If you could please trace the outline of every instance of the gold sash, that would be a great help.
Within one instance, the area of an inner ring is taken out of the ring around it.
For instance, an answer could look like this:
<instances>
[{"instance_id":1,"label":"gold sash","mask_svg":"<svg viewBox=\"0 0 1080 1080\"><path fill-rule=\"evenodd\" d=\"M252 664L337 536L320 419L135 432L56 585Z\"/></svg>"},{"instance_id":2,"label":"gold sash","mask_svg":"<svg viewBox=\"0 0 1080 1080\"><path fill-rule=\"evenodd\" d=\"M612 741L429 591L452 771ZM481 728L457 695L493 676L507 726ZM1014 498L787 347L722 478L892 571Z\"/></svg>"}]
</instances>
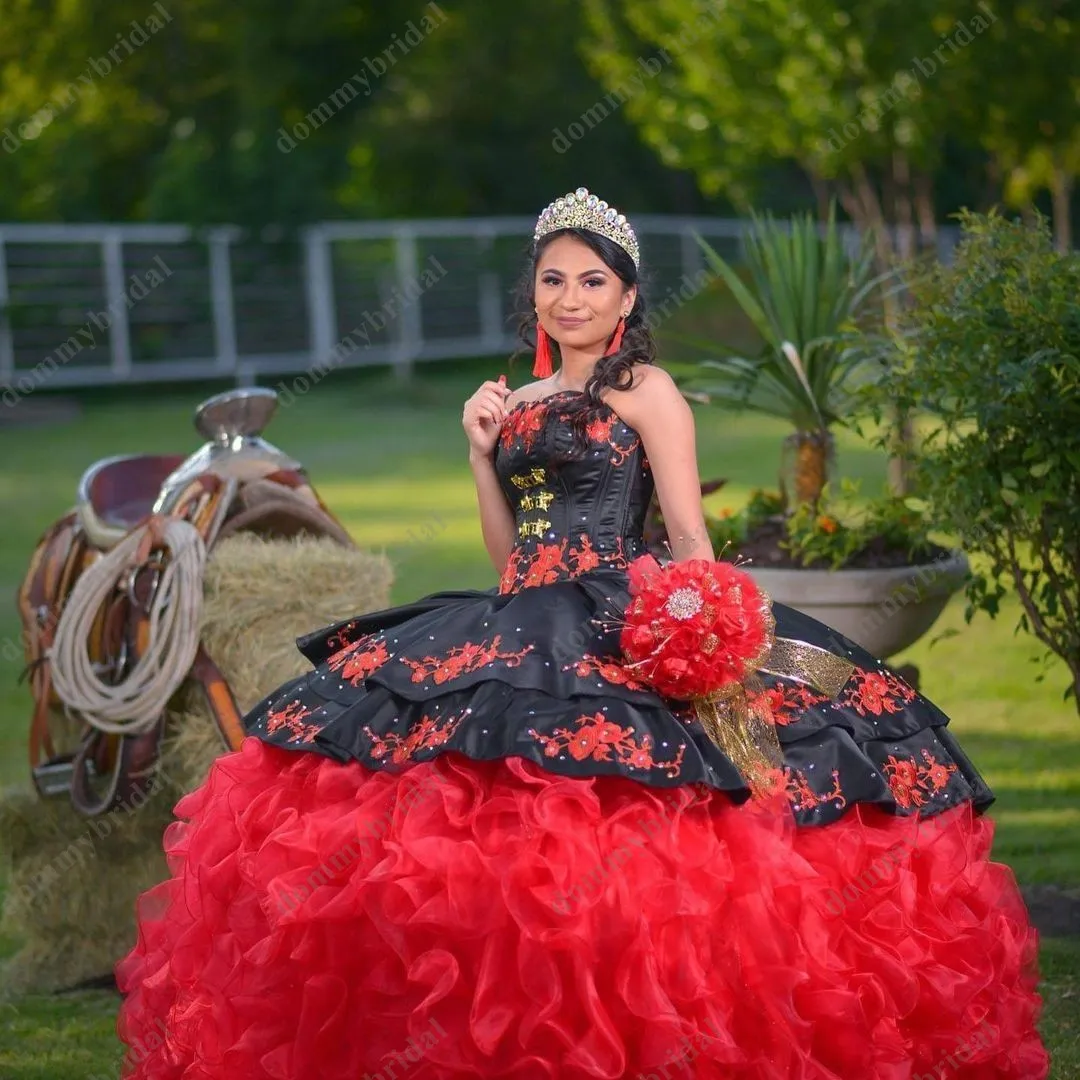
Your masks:
<instances>
[{"instance_id":1,"label":"gold sash","mask_svg":"<svg viewBox=\"0 0 1080 1080\"><path fill-rule=\"evenodd\" d=\"M761 692L764 688L756 672L743 682L716 693L694 700L695 713L707 735L729 758L746 780L755 798L766 796L774 790L784 758L775 729L775 720ZM756 671L786 678L808 685L832 698L837 696L854 671L854 664L822 648L795 639L775 638L764 658L755 664ZM748 692L756 696L752 704L749 700Z\"/></svg>"}]
</instances>

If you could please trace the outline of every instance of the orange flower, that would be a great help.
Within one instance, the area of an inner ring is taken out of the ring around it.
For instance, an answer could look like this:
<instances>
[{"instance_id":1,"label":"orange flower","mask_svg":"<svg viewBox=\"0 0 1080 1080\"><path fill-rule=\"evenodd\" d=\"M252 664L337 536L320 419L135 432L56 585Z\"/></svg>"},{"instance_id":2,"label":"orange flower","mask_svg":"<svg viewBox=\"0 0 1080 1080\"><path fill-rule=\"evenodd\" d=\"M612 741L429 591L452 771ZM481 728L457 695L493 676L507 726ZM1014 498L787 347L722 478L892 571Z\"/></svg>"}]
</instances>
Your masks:
<instances>
[{"instance_id":1,"label":"orange flower","mask_svg":"<svg viewBox=\"0 0 1080 1080\"><path fill-rule=\"evenodd\" d=\"M836 520L827 516L820 516L817 520L818 527L825 533L832 534L836 532L838 525Z\"/></svg>"}]
</instances>

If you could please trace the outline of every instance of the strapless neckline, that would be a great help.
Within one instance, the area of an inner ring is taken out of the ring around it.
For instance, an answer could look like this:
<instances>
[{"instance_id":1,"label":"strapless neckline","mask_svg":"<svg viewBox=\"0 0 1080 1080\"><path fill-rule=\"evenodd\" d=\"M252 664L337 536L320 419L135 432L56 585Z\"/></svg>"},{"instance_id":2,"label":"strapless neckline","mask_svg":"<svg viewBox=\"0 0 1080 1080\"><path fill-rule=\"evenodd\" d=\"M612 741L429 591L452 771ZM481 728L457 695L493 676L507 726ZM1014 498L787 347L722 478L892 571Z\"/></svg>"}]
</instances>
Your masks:
<instances>
[{"instance_id":1,"label":"strapless neckline","mask_svg":"<svg viewBox=\"0 0 1080 1080\"><path fill-rule=\"evenodd\" d=\"M546 396L534 399L527 399L520 401L508 410L507 415L508 416L525 406L532 405L538 405L547 403L561 397L572 396L582 396L586 392L582 390L562 390ZM609 403L601 401L600 407L613 411L613 407Z\"/></svg>"}]
</instances>

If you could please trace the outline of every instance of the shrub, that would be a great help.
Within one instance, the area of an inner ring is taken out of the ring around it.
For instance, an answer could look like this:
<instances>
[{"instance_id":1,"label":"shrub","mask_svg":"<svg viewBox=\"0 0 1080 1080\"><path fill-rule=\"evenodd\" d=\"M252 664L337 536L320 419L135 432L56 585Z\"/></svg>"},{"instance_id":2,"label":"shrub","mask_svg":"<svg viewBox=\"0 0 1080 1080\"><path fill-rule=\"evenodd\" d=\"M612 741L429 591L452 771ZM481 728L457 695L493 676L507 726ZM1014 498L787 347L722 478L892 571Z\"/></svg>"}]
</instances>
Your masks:
<instances>
[{"instance_id":1,"label":"shrub","mask_svg":"<svg viewBox=\"0 0 1080 1080\"><path fill-rule=\"evenodd\" d=\"M1022 606L1020 624L1066 662L1072 677L1066 695L1080 688L1080 255L1054 251L1045 221L1029 227L1000 217L962 214L962 238L952 266L937 266L911 276L911 306L902 314L894 339L895 356L868 395L879 416L898 405L931 420L921 427L912 453L914 476L933 524L956 538L968 552L986 556L967 586L968 620L979 610L996 616L1002 597L1014 590Z\"/></svg>"}]
</instances>

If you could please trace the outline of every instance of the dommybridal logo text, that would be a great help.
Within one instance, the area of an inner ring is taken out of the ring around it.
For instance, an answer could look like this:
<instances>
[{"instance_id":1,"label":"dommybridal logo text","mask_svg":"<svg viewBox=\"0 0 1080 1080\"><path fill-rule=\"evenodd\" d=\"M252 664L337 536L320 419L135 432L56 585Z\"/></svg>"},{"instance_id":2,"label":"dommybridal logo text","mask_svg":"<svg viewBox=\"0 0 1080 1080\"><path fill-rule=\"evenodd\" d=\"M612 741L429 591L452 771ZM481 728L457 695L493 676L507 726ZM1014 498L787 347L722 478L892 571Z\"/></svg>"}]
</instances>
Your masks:
<instances>
[{"instance_id":1,"label":"dommybridal logo text","mask_svg":"<svg viewBox=\"0 0 1080 1080\"><path fill-rule=\"evenodd\" d=\"M137 19L130 22L131 30L127 36L116 33L117 44L108 50L105 56L90 57L88 67L57 94L55 100L47 102L34 112L29 119L18 125L17 135L10 126L0 133L0 144L8 154L13 154L25 143L37 139L51 122L75 104L86 91L97 91L94 75L102 78L121 63L174 19L159 1L153 5L156 14L150 14L142 26Z\"/></svg>"},{"instance_id":2,"label":"dommybridal logo text","mask_svg":"<svg viewBox=\"0 0 1080 1080\"><path fill-rule=\"evenodd\" d=\"M646 79L651 80L672 62L672 54L678 55L701 39L703 34L714 33L724 0L702 0L696 24L688 21L681 25L669 49L659 48L656 56L639 57L637 62L645 75L635 72L582 114L578 120L566 124L566 135L559 127L553 128L552 149L561 154L570 149L572 141L577 141L609 115L617 110L630 98L643 91L646 85Z\"/></svg>"}]
</instances>

